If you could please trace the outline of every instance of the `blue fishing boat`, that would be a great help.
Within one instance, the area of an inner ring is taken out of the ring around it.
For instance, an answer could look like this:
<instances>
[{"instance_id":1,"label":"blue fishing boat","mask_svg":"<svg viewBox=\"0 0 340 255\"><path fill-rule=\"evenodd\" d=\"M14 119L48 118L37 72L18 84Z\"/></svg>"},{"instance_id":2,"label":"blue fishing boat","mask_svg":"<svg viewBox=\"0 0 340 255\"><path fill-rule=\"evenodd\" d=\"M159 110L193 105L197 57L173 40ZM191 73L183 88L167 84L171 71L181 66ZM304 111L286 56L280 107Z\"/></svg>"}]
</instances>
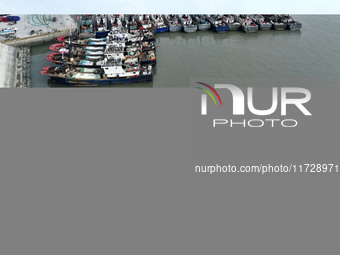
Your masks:
<instances>
[{"instance_id":1,"label":"blue fishing boat","mask_svg":"<svg viewBox=\"0 0 340 255\"><path fill-rule=\"evenodd\" d=\"M228 24L227 24L223 18L223 16L219 15L207 15L207 17L210 23L211 23L211 27L215 32L220 33L227 32L229 28Z\"/></svg>"},{"instance_id":2,"label":"blue fishing boat","mask_svg":"<svg viewBox=\"0 0 340 255\"><path fill-rule=\"evenodd\" d=\"M153 24L156 28L156 33L161 33L170 31L169 30L169 26L167 26L164 20L160 14L154 14L156 15L151 15L151 20Z\"/></svg>"},{"instance_id":3,"label":"blue fishing boat","mask_svg":"<svg viewBox=\"0 0 340 255\"><path fill-rule=\"evenodd\" d=\"M107 16L105 15L97 15L96 18L96 38L105 38L109 33L110 32L108 28L108 23Z\"/></svg>"}]
</instances>

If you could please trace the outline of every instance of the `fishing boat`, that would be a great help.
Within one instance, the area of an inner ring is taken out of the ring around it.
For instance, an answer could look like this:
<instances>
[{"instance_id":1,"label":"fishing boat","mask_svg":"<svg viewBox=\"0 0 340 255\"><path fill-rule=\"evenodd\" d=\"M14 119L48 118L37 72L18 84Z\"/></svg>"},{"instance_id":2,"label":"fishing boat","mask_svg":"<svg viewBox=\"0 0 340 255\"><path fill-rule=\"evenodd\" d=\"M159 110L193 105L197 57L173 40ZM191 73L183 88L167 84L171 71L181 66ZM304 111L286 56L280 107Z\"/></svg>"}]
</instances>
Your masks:
<instances>
[{"instance_id":1,"label":"fishing boat","mask_svg":"<svg viewBox=\"0 0 340 255\"><path fill-rule=\"evenodd\" d=\"M145 14L143 15L136 15L137 19L137 22L140 27L144 31L149 31L153 33L157 30L156 29L150 18L150 16L149 14Z\"/></svg>"},{"instance_id":2,"label":"fishing boat","mask_svg":"<svg viewBox=\"0 0 340 255\"><path fill-rule=\"evenodd\" d=\"M111 45L107 45L105 51L104 56L105 54L105 59L113 59L117 61L118 60L126 64L137 64L139 61L139 57L141 53L136 46L136 48L134 48L126 49L124 44L109 44Z\"/></svg>"},{"instance_id":3,"label":"fishing boat","mask_svg":"<svg viewBox=\"0 0 340 255\"><path fill-rule=\"evenodd\" d=\"M228 26L228 30L232 31L236 31L240 30L241 26L241 24L237 21L236 20L234 16L233 15L225 14L224 13L223 18L225 22Z\"/></svg>"},{"instance_id":4,"label":"fishing boat","mask_svg":"<svg viewBox=\"0 0 340 255\"><path fill-rule=\"evenodd\" d=\"M54 53L49 53L46 58L48 60L57 64L61 64L63 63L63 59L66 64L71 64L74 66L84 66L84 64L81 64L81 60L94 61L99 61L104 59L104 57L102 56L83 56L82 58L78 57L72 57L70 58L66 56L59 52L52 52ZM96 64L92 63L88 65L91 66L100 67L100 65L96 65Z\"/></svg>"},{"instance_id":5,"label":"fishing boat","mask_svg":"<svg viewBox=\"0 0 340 255\"><path fill-rule=\"evenodd\" d=\"M99 60L103 60L104 56L108 58L120 59L123 63L130 64L134 64L140 62L144 65L145 64L155 64L156 62L154 47L154 42L146 42L127 44L127 45L123 42L110 41L105 48L101 47L99 51L98 48L100 47L94 47L88 46L80 47L74 46L70 47L68 44L65 48L58 49L60 51L51 53L47 55L47 59L52 62L61 64L63 60L65 64L71 64L74 66L83 66L100 67L101 63L100 64ZM98 61L96 62L90 62L92 61ZM91 50L94 48L96 50ZM142 55L146 55L142 57Z\"/></svg>"},{"instance_id":6,"label":"fishing boat","mask_svg":"<svg viewBox=\"0 0 340 255\"><path fill-rule=\"evenodd\" d=\"M279 15L264 15L266 21L267 21L272 24L272 28L278 31L283 30L285 30L287 25L286 23L285 25L285 23L281 21L281 16Z\"/></svg>"},{"instance_id":7,"label":"fishing boat","mask_svg":"<svg viewBox=\"0 0 340 255\"><path fill-rule=\"evenodd\" d=\"M128 32L131 33L135 32L139 30L139 27L136 20L134 15L124 15L123 18L123 26L125 26Z\"/></svg>"},{"instance_id":8,"label":"fishing boat","mask_svg":"<svg viewBox=\"0 0 340 255\"><path fill-rule=\"evenodd\" d=\"M135 64L139 61L142 65L151 64L153 65L156 64L156 55L154 50L142 51L140 45L136 45L135 47L123 47L120 45L110 45L106 47L105 53L105 57L109 59L121 59L124 63Z\"/></svg>"},{"instance_id":9,"label":"fishing boat","mask_svg":"<svg viewBox=\"0 0 340 255\"><path fill-rule=\"evenodd\" d=\"M220 33L227 32L229 28L228 24L224 20L222 15L207 15L207 17L210 23L211 23L211 27L215 32Z\"/></svg>"},{"instance_id":10,"label":"fishing boat","mask_svg":"<svg viewBox=\"0 0 340 255\"><path fill-rule=\"evenodd\" d=\"M59 52L66 52L67 50L67 53L69 49L67 47L64 43L59 43L57 44L53 44L48 48L52 51Z\"/></svg>"},{"instance_id":11,"label":"fishing boat","mask_svg":"<svg viewBox=\"0 0 340 255\"><path fill-rule=\"evenodd\" d=\"M91 25L93 23L92 16L93 15L81 15L81 21L80 25Z\"/></svg>"},{"instance_id":12,"label":"fishing boat","mask_svg":"<svg viewBox=\"0 0 340 255\"><path fill-rule=\"evenodd\" d=\"M119 33L123 32L127 32L127 30L123 25L123 16L125 15L115 14L114 15L110 15L111 28L111 32L119 32Z\"/></svg>"},{"instance_id":13,"label":"fishing boat","mask_svg":"<svg viewBox=\"0 0 340 255\"><path fill-rule=\"evenodd\" d=\"M143 37L141 40L142 41L154 42L155 41L155 37L153 32L149 31L148 32L144 32L142 33Z\"/></svg>"},{"instance_id":14,"label":"fishing boat","mask_svg":"<svg viewBox=\"0 0 340 255\"><path fill-rule=\"evenodd\" d=\"M99 15L96 16L96 27L97 29L96 34L96 38L102 38L106 37L109 32L110 32L108 28L108 22L107 17L108 16L99 14Z\"/></svg>"},{"instance_id":15,"label":"fishing boat","mask_svg":"<svg viewBox=\"0 0 340 255\"><path fill-rule=\"evenodd\" d=\"M147 51L149 52L145 52L141 53L140 57L140 61L142 65L156 65L156 55L154 51Z\"/></svg>"},{"instance_id":16,"label":"fishing boat","mask_svg":"<svg viewBox=\"0 0 340 255\"><path fill-rule=\"evenodd\" d=\"M258 25L247 15L234 15L235 19L241 24L241 30L246 33L253 33L258 31Z\"/></svg>"},{"instance_id":17,"label":"fishing boat","mask_svg":"<svg viewBox=\"0 0 340 255\"><path fill-rule=\"evenodd\" d=\"M287 15L283 15L281 16L281 20L285 25L286 23L286 28L289 30L300 30L302 27L302 23L294 20L291 16L286 14Z\"/></svg>"},{"instance_id":18,"label":"fishing boat","mask_svg":"<svg viewBox=\"0 0 340 255\"><path fill-rule=\"evenodd\" d=\"M210 29L211 25L206 16L204 15L191 15L193 20L197 23L198 29L199 30L201 31L208 30Z\"/></svg>"},{"instance_id":19,"label":"fishing boat","mask_svg":"<svg viewBox=\"0 0 340 255\"><path fill-rule=\"evenodd\" d=\"M72 47L68 44L54 44L50 46L50 50L58 52L69 50L70 48L75 52L79 52L87 50L88 51L102 51L106 48L102 46L101 47L87 46L80 46L72 45Z\"/></svg>"},{"instance_id":20,"label":"fishing boat","mask_svg":"<svg viewBox=\"0 0 340 255\"><path fill-rule=\"evenodd\" d=\"M292 21L294 22L290 22L288 23L286 28L289 30L293 31L296 30L300 30L302 27L302 23L297 21Z\"/></svg>"},{"instance_id":21,"label":"fishing boat","mask_svg":"<svg viewBox=\"0 0 340 255\"><path fill-rule=\"evenodd\" d=\"M83 40L93 42L99 42L106 41L106 38L98 38L88 37L86 38L82 36L84 35L80 35L78 39L75 40ZM62 43L67 43L67 44L74 41L75 39L75 38L71 36L72 37L68 36L61 36L57 38L57 42L58 41Z\"/></svg>"},{"instance_id":22,"label":"fishing boat","mask_svg":"<svg viewBox=\"0 0 340 255\"><path fill-rule=\"evenodd\" d=\"M151 20L153 24L156 28L155 32L158 33L168 32L169 31L169 27L166 25L164 20L160 14L153 14L155 15L151 15Z\"/></svg>"},{"instance_id":23,"label":"fishing boat","mask_svg":"<svg viewBox=\"0 0 340 255\"><path fill-rule=\"evenodd\" d=\"M41 74L43 75L47 75L52 81L72 86L100 86L131 83L138 82L145 82L152 81L153 76L152 69L152 65L144 66L134 66L134 67L118 64L113 61L105 60L101 68L96 70L90 69L74 68L69 65L53 66L48 66L42 69Z\"/></svg>"},{"instance_id":24,"label":"fishing boat","mask_svg":"<svg viewBox=\"0 0 340 255\"><path fill-rule=\"evenodd\" d=\"M46 59L57 64L66 64L70 65L74 67L83 67L100 68L103 64L104 56L72 56L70 57L61 53L54 52L47 55ZM139 54L135 57L131 57L126 55L121 56L118 54L110 54L104 55L110 59L114 59L119 60L123 63L127 65L139 64ZM142 62L141 62L142 65L144 63Z\"/></svg>"},{"instance_id":25,"label":"fishing boat","mask_svg":"<svg viewBox=\"0 0 340 255\"><path fill-rule=\"evenodd\" d=\"M80 32L81 34L88 33L93 33L93 22L92 15L81 15L80 26Z\"/></svg>"},{"instance_id":26,"label":"fishing boat","mask_svg":"<svg viewBox=\"0 0 340 255\"><path fill-rule=\"evenodd\" d=\"M86 46L101 47L106 45L106 38L89 38L87 39L82 39L74 40L68 41L70 40L66 40L62 43L68 44L71 43L73 45L82 46Z\"/></svg>"},{"instance_id":27,"label":"fishing boat","mask_svg":"<svg viewBox=\"0 0 340 255\"><path fill-rule=\"evenodd\" d=\"M192 18L189 14L182 14L184 15L179 15L179 19L183 26L183 31L189 33L196 32L198 27L197 28L197 24Z\"/></svg>"},{"instance_id":28,"label":"fishing boat","mask_svg":"<svg viewBox=\"0 0 340 255\"><path fill-rule=\"evenodd\" d=\"M179 19L178 15L170 14L168 15L164 15L164 20L166 24L169 28L169 31L172 32L177 32L182 31L183 27L183 26L179 20Z\"/></svg>"},{"instance_id":29,"label":"fishing boat","mask_svg":"<svg viewBox=\"0 0 340 255\"><path fill-rule=\"evenodd\" d=\"M136 42L141 40L143 38L137 34L132 34L127 32L111 31L106 38L107 42L106 40L107 44L108 44L112 42L119 43Z\"/></svg>"},{"instance_id":30,"label":"fishing boat","mask_svg":"<svg viewBox=\"0 0 340 255\"><path fill-rule=\"evenodd\" d=\"M152 42L144 41L146 42L140 42L138 45L138 46L141 50L142 51L149 51L151 50L156 51L157 46L156 45L154 41Z\"/></svg>"},{"instance_id":31,"label":"fishing boat","mask_svg":"<svg viewBox=\"0 0 340 255\"><path fill-rule=\"evenodd\" d=\"M260 30L270 30L272 27L272 23L271 23L266 20L265 19L263 15L257 14L255 15L251 15L249 16L258 26Z\"/></svg>"},{"instance_id":32,"label":"fishing boat","mask_svg":"<svg viewBox=\"0 0 340 255\"><path fill-rule=\"evenodd\" d=\"M135 31L131 33L126 32L112 31L111 31L106 38L107 41L112 41L128 43L140 42L143 41L154 42L155 40L154 34L150 31Z\"/></svg>"},{"instance_id":33,"label":"fishing boat","mask_svg":"<svg viewBox=\"0 0 340 255\"><path fill-rule=\"evenodd\" d=\"M137 47L141 48L141 52L142 51L156 50L157 46L156 48L154 37L152 33L148 32L147 34L142 34L133 39L132 40L131 34L110 34L107 38L106 46L107 45L112 45L121 44L125 46L123 47Z\"/></svg>"}]
</instances>

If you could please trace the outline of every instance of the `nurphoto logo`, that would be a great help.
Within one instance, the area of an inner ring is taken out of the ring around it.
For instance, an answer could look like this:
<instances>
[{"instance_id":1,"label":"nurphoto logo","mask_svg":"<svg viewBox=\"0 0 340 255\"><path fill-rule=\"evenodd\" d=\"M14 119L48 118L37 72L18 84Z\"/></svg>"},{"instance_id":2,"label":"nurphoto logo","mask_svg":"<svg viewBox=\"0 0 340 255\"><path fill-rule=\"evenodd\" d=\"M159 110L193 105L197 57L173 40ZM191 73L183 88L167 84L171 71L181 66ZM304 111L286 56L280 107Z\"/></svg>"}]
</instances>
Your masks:
<instances>
[{"instance_id":1,"label":"nurphoto logo","mask_svg":"<svg viewBox=\"0 0 340 255\"><path fill-rule=\"evenodd\" d=\"M216 98L218 99L221 107L223 107L221 95L225 94L224 91L231 95L233 104L232 111L229 109L225 109L229 115L231 111L233 116L240 116L245 115L246 106L250 113L259 116L269 116L278 111L278 106L280 102L280 116L287 116L287 105L293 105L299 109L303 115L308 116L312 115L310 111L306 108L305 104L310 101L311 97L310 91L304 88L292 87L285 87L279 88L275 87L271 88L272 92L271 104L270 108L264 109L256 109L254 105L254 95L252 86L247 88L247 101L245 98L245 94L240 88L235 85L229 84L215 84L214 86L201 82L197 82L205 87L196 87L206 93L201 94L201 115L203 116L207 115L208 111L207 94L210 97L216 106L218 105ZM213 127L220 125L224 125L232 127L237 126L262 127L267 123L273 127L279 122L283 127L294 127L298 125L297 119L278 119L260 118L258 119L245 119L236 122L231 119L213 119ZM215 89L219 89L220 93ZM280 91L280 97L279 94L279 89Z\"/></svg>"}]
</instances>

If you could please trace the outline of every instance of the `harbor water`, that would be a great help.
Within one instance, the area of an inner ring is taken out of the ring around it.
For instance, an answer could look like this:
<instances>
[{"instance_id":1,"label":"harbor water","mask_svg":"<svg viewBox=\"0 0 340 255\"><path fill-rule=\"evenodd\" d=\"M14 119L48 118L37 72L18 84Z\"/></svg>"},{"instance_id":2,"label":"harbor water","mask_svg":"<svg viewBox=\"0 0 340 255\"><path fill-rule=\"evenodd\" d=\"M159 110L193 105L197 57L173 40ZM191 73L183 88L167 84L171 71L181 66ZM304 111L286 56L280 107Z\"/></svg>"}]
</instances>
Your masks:
<instances>
[{"instance_id":1,"label":"harbor water","mask_svg":"<svg viewBox=\"0 0 340 255\"><path fill-rule=\"evenodd\" d=\"M340 15L292 15L294 19L303 23L302 31L261 31L251 34L246 34L240 31L229 31L225 33L218 34L212 31L198 31L194 33L174 32L169 32L156 35L157 53L157 64L154 68L154 77L153 82L117 85L112 86L116 87L188 87L192 78L212 78L225 79L232 78L236 79L241 78L274 78L283 79L287 77L311 79L320 82L323 86L340 87L340 50L339 46L340 38L339 30L340 24ZM44 67L53 64L46 59L50 44L32 47L31 66L32 87L64 87L65 85L51 82L48 78L40 74L40 70Z\"/></svg>"}]
</instances>

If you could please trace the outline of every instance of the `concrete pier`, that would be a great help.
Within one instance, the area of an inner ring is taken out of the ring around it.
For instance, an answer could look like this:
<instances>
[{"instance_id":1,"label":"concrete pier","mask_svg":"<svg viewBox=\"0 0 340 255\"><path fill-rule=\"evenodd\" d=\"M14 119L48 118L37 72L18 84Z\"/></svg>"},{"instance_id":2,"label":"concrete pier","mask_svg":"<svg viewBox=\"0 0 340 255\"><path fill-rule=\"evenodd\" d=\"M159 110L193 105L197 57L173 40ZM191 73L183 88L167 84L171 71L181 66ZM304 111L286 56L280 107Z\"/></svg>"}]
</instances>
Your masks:
<instances>
[{"instance_id":1,"label":"concrete pier","mask_svg":"<svg viewBox=\"0 0 340 255\"><path fill-rule=\"evenodd\" d=\"M30 72L30 47L15 47L6 45L0 43L0 88L26 87L31 87Z\"/></svg>"},{"instance_id":2,"label":"concrete pier","mask_svg":"<svg viewBox=\"0 0 340 255\"><path fill-rule=\"evenodd\" d=\"M38 35L22 38L4 42L6 45L20 47L30 47L44 44L46 43L55 41L59 36L69 35L69 30L65 31L62 31L49 33Z\"/></svg>"}]
</instances>

